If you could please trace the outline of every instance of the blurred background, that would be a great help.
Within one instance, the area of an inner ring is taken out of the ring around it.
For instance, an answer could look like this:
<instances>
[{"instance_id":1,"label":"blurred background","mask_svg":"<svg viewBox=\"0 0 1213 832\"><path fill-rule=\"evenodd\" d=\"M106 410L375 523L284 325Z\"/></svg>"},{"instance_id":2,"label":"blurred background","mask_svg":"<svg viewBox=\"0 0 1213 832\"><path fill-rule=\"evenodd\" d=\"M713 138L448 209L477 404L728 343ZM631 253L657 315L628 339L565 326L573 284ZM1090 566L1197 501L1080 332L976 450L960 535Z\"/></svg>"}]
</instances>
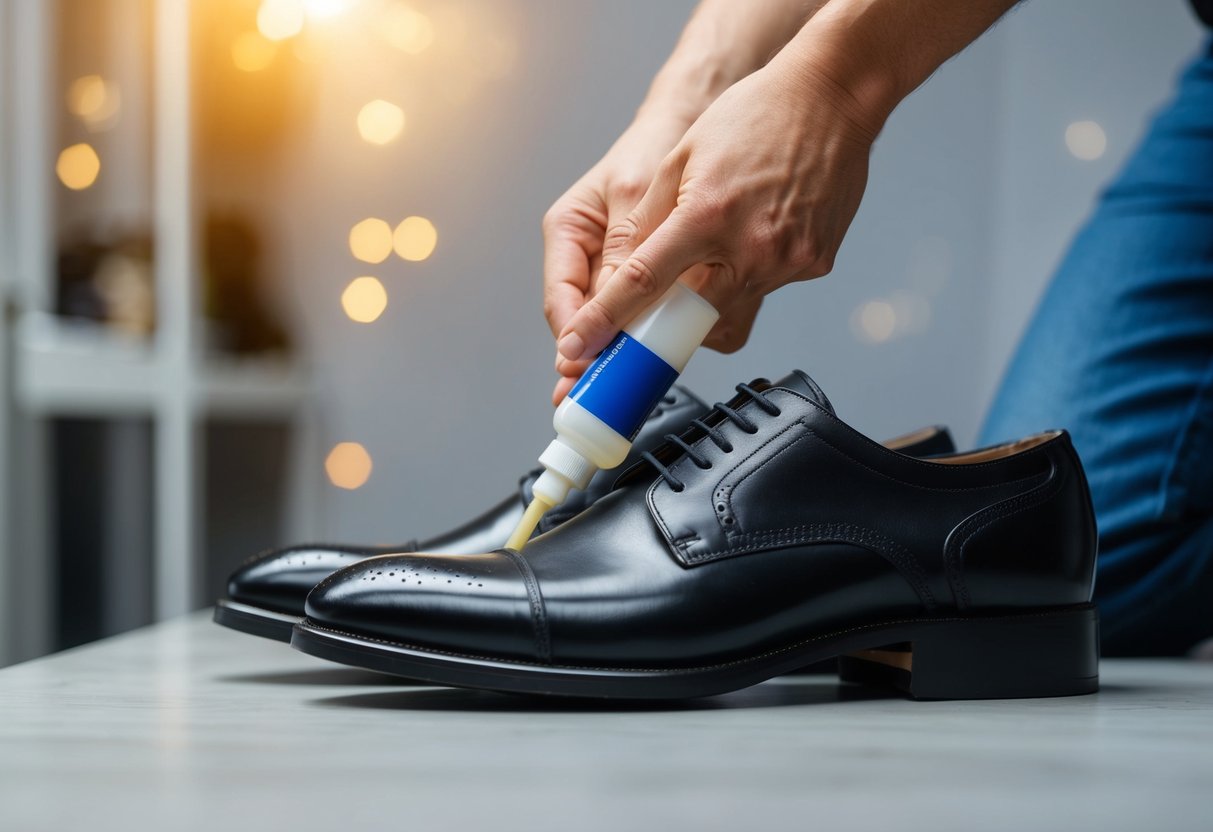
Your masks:
<instances>
[{"instance_id":1,"label":"blurred background","mask_svg":"<svg viewBox=\"0 0 1213 832\"><path fill-rule=\"evenodd\" d=\"M541 314L541 214L601 154L627 123L694 4L681 0L0 0L0 665L75 645L212 603L232 567L262 548L311 538L382 544L440 532L508 494L550 437L553 344ZM961 444L972 442L1000 372L1046 280L1098 191L1122 162L1202 35L1184 0L1055 0L1024 5L903 104L877 143L868 193L831 277L785 289L763 311L748 347L734 355L698 354L684 381L709 401L725 399L736 382L803 368L820 380L843 418L878 439L931 423L949 423Z\"/></svg>"}]
</instances>

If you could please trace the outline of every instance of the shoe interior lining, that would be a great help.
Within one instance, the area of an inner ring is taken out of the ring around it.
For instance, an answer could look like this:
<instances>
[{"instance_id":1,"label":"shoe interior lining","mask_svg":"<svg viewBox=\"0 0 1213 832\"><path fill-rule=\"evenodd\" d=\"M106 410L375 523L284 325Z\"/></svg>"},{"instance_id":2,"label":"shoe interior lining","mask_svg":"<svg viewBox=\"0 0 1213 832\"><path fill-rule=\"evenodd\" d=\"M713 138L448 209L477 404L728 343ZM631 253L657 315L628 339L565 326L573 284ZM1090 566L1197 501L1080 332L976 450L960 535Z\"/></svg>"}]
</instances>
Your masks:
<instances>
[{"instance_id":1,"label":"shoe interior lining","mask_svg":"<svg viewBox=\"0 0 1213 832\"><path fill-rule=\"evenodd\" d=\"M928 427L885 441L885 446L891 450L900 451L906 448L929 439L938 433L938 428L932 427Z\"/></svg>"},{"instance_id":2,"label":"shoe interior lining","mask_svg":"<svg viewBox=\"0 0 1213 832\"><path fill-rule=\"evenodd\" d=\"M925 461L942 464L972 464L1002 459L1019 454L1039 446L1060 436L1062 432L1058 430L1052 430L1019 440L970 452L931 457Z\"/></svg>"}]
</instances>

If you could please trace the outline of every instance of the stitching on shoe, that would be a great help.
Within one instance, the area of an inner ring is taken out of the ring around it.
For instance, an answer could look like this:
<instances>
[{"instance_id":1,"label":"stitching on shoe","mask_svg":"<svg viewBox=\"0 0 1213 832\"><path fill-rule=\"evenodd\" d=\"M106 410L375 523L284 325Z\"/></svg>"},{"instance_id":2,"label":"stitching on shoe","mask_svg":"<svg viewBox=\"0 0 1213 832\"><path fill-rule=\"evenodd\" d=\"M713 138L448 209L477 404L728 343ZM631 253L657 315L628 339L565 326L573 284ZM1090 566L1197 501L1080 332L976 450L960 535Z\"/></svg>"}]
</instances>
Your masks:
<instances>
[{"instance_id":1,"label":"stitching on shoe","mask_svg":"<svg viewBox=\"0 0 1213 832\"><path fill-rule=\"evenodd\" d=\"M1087 603L1043 611L997 616L950 616L942 618L910 618L849 627L814 636L786 646L769 650L744 658L713 664L688 667L622 667L556 664L549 661L545 663L495 656L448 651L339 630L319 624L308 618L296 625L366 642L407 649L430 654L455 658L503 662L524 666L557 669L644 673L661 672L678 672L687 673L715 670L746 664L756 660L792 651L804 646L851 633L910 624L937 624L1005 621L1044 618L1070 614L1095 609L1095 604Z\"/></svg>"},{"instance_id":2,"label":"stitching on shoe","mask_svg":"<svg viewBox=\"0 0 1213 832\"><path fill-rule=\"evenodd\" d=\"M675 538L654 500L655 490L664 481L658 478L650 486L646 494L646 502L663 535L676 552L682 556L684 566L695 566L743 554L758 554L764 551L796 545L826 542L848 543L870 550L890 562L916 593L927 610L935 609L938 605L916 558L896 542L866 528L844 524L813 524L749 533L736 545L728 549L716 550L697 554L689 551L691 545L701 540L697 535ZM853 538L831 530L841 530L855 534Z\"/></svg>"},{"instance_id":3,"label":"stitching on shoe","mask_svg":"<svg viewBox=\"0 0 1213 832\"><path fill-rule=\"evenodd\" d=\"M719 492L721 485L728 477L763 451L766 447L798 427L808 430L807 434L803 433L781 447L778 453L783 453L799 442L808 437L812 432L802 420L796 420L773 436L761 445L750 454L722 476L716 487ZM769 456L758 464L755 468L744 475L725 490L724 501L728 508L728 516L737 517L737 512L733 510L732 496L736 489L747 479L758 472L777 457L778 452ZM732 533L722 527L722 531L727 539L733 539L743 534L740 530ZM718 524L722 523L722 518L718 518Z\"/></svg>"},{"instance_id":4,"label":"stitching on shoe","mask_svg":"<svg viewBox=\"0 0 1213 832\"><path fill-rule=\"evenodd\" d=\"M517 553L508 549L500 549L499 553L506 555L514 564L523 577L530 603L532 625L538 658L543 662L551 662L551 642L546 610L536 577L527 562Z\"/></svg>"},{"instance_id":5,"label":"stitching on shoe","mask_svg":"<svg viewBox=\"0 0 1213 832\"><path fill-rule=\"evenodd\" d=\"M926 609L935 609L938 605L919 562L913 554L895 541L867 528L844 523L822 523L805 525L765 531L748 533L732 548L692 554L684 551L687 559L694 564L709 562L747 553L756 553L782 547L814 543L835 542L855 545L873 552L890 562L915 591Z\"/></svg>"},{"instance_id":6,"label":"stitching on shoe","mask_svg":"<svg viewBox=\"0 0 1213 832\"><path fill-rule=\"evenodd\" d=\"M945 569L957 608L963 610L970 607L971 601L963 570L965 549L975 537L995 523L1048 502L1060 491L1064 484L1063 477L1059 476L1059 469L1054 466L1047 480L1029 491L980 510L960 523L949 535L944 554Z\"/></svg>"}]
</instances>

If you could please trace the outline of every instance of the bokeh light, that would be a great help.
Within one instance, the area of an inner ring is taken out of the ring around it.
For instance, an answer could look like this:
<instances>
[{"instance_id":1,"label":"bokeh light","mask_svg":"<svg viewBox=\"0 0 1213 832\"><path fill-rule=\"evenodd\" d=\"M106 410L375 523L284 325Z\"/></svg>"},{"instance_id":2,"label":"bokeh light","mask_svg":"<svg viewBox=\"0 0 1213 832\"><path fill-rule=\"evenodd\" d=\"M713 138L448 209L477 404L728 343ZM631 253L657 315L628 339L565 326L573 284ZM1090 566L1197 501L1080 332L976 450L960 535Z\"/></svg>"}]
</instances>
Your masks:
<instances>
[{"instance_id":1,"label":"bokeh light","mask_svg":"<svg viewBox=\"0 0 1213 832\"><path fill-rule=\"evenodd\" d=\"M435 226L427 219L419 216L410 216L401 222L395 230L393 237L394 248L398 256L405 260L417 262L427 259L433 252L436 246L438 237Z\"/></svg>"},{"instance_id":2,"label":"bokeh light","mask_svg":"<svg viewBox=\"0 0 1213 832\"><path fill-rule=\"evenodd\" d=\"M302 0L262 0L257 15L257 28L268 40L277 41L286 39L301 33L304 24L305 10Z\"/></svg>"},{"instance_id":3,"label":"bokeh light","mask_svg":"<svg viewBox=\"0 0 1213 832\"><path fill-rule=\"evenodd\" d=\"M386 308L388 301L386 290L380 281L373 277L365 276L354 279L343 291L341 301L344 311L351 320L361 323L371 323L378 319Z\"/></svg>"},{"instance_id":4,"label":"bokeh light","mask_svg":"<svg viewBox=\"0 0 1213 832\"><path fill-rule=\"evenodd\" d=\"M109 121L117 112L120 106L120 92L116 83L107 81L97 74L79 77L68 87L67 102L68 111L81 119L91 127L97 127Z\"/></svg>"},{"instance_id":5,"label":"bokeh light","mask_svg":"<svg viewBox=\"0 0 1213 832\"><path fill-rule=\"evenodd\" d=\"M932 320L932 306L927 298L914 292L897 290L888 295L888 303L893 307L895 325L893 334L898 336L920 334L928 330Z\"/></svg>"},{"instance_id":6,"label":"bokeh light","mask_svg":"<svg viewBox=\"0 0 1213 832\"><path fill-rule=\"evenodd\" d=\"M373 461L366 449L358 442L340 442L332 448L325 460L325 471L331 483L335 486L343 489L352 490L359 488L367 482L373 470Z\"/></svg>"},{"instance_id":7,"label":"bokeh light","mask_svg":"<svg viewBox=\"0 0 1213 832\"><path fill-rule=\"evenodd\" d=\"M100 172L101 162L96 152L88 143L79 143L64 149L59 155L56 166L56 173L63 185L72 190L82 190L91 186L96 180Z\"/></svg>"},{"instance_id":8,"label":"bokeh light","mask_svg":"<svg viewBox=\"0 0 1213 832\"><path fill-rule=\"evenodd\" d=\"M1065 143L1070 152L1075 158L1086 161L1091 161L1100 158L1105 153L1107 145L1107 138L1104 130L1097 122L1088 120L1074 122L1067 126L1065 133Z\"/></svg>"},{"instance_id":9,"label":"bokeh light","mask_svg":"<svg viewBox=\"0 0 1213 832\"><path fill-rule=\"evenodd\" d=\"M315 19L325 19L334 17L346 11L351 6L351 0L303 0L308 15Z\"/></svg>"},{"instance_id":10,"label":"bokeh light","mask_svg":"<svg viewBox=\"0 0 1213 832\"><path fill-rule=\"evenodd\" d=\"M857 337L870 343L883 343L891 338L897 326L896 310L892 304L885 300L868 300L857 307L852 317L852 327Z\"/></svg>"},{"instance_id":11,"label":"bokeh light","mask_svg":"<svg viewBox=\"0 0 1213 832\"><path fill-rule=\"evenodd\" d=\"M418 54L424 51L433 43L435 34L433 24L429 17L403 3L394 3L383 10L381 29L383 36L390 45L409 54Z\"/></svg>"},{"instance_id":12,"label":"bokeh light","mask_svg":"<svg viewBox=\"0 0 1213 832\"><path fill-rule=\"evenodd\" d=\"M231 47L231 54L234 65L239 69L246 72L255 72L265 69L273 62L278 49L277 44L267 39L259 31L247 31L234 38Z\"/></svg>"},{"instance_id":13,"label":"bokeh light","mask_svg":"<svg viewBox=\"0 0 1213 832\"><path fill-rule=\"evenodd\" d=\"M351 252L356 259L373 264L381 263L389 257L393 249L393 234L391 226L384 220L377 218L367 218L354 225L349 234L349 244Z\"/></svg>"},{"instance_id":14,"label":"bokeh light","mask_svg":"<svg viewBox=\"0 0 1213 832\"><path fill-rule=\"evenodd\" d=\"M392 142L401 134L405 125L405 114L400 107L387 101L376 99L363 106L357 117L357 127L362 138L372 144L382 145Z\"/></svg>"}]
</instances>

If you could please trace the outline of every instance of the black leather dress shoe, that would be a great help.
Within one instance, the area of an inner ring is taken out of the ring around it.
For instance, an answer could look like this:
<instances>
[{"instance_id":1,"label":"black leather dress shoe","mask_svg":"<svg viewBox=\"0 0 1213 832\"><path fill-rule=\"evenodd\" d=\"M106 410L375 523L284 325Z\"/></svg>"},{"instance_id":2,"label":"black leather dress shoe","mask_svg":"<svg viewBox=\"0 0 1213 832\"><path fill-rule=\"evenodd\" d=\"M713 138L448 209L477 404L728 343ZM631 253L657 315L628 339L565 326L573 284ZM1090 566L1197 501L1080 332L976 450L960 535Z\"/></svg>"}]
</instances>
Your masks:
<instances>
[{"instance_id":1,"label":"black leather dress shoe","mask_svg":"<svg viewBox=\"0 0 1213 832\"><path fill-rule=\"evenodd\" d=\"M323 658L439 684L539 694L648 698L703 696L738 689L822 659L840 656L843 678L897 682L918 698L975 698L1066 695L1092 692L1098 688L1097 616L1091 602L1097 535L1084 474L1066 432L1051 431L1011 444L925 460L897 453L860 435L837 418L826 398L808 377L797 372L777 384L738 385L738 396L624 473L613 491L566 524L531 541L524 556L509 550L459 557L424 554L380 556L336 572L312 590L291 645Z\"/></svg>"},{"instance_id":2,"label":"black leather dress shoe","mask_svg":"<svg viewBox=\"0 0 1213 832\"><path fill-rule=\"evenodd\" d=\"M531 487L539 473L538 469L521 477L518 491L470 521L446 533L430 539L386 546L363 546L339 544L310 544L270 550L252 557L233 572L228 582L228 597L217 601L213 617L217 623L243 632L288 642L294 625L303 617L306 596L320 581L337 570L373 556L417 552L462 554L493 550L505 544L532 498ZM546 514L536 530L537 535L557 527L609 492L622 469L640 460L643 452L654 449L668 433L679 433L689 426L692 419L705 414L709 407L687 389L675 385L650 416L635 439L631 453L620 469L598 472L584 490L572 492L565 503ZM889 445L917 457L953 452L952 437L945 427L929 427L889 441Z\"/></svg>"},{"instance_id":3,"label":"black leather dress shoe","mask_svg":"<svg viewBox=\"0 0 1213 832\"><path fill-rule=\"evenodd\" d=\"M530 488L538 475L538 469L521 477L518 491L463 525L434 538L382 546L363 546L339 544L307 544L266 551L247 560L228 579L228 598L216 602L214 622L240 631L288 642L293 625L303 617L305 596L323 579L339 569L376 555L422 551L441 553L464 553L490 550L502 546L516 526L532 496ZM704 414L709 407L684 387L675 386L656 408L637 435L628 465L640 459L641 452L654 448L666 433L683 431L693 418ZM550 530L576 514L609 491L619 471L600 471L584 490L572 493L564 504L543 518L535 534ZM938 437L932 437L935 446L941 444ZM950 436L942 439L950 445Z\"/></svg>"}]
</instances>

